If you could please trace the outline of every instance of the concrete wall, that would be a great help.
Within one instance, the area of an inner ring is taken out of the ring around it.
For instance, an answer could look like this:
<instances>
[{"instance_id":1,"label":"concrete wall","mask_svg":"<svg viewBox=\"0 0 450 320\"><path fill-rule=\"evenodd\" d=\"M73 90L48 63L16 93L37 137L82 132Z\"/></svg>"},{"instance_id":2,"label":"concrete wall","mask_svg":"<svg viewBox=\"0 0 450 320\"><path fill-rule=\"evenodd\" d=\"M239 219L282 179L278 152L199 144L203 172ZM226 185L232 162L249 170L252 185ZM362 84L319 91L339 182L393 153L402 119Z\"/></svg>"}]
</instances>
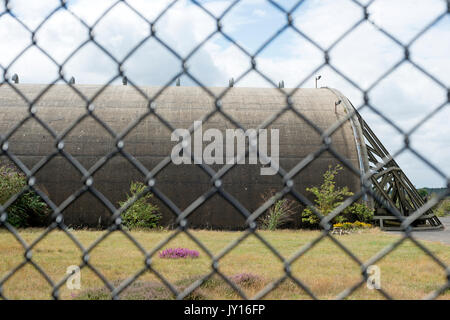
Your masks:
<instances>
[{"instance_id":1,"label":"concrete wall","mask_svg":"<svg viewBox=\"0 0 450 320\"><path fill-rule=\"evenodd\" d=\"M106 123L117 133L122 132L148 110L148 100L135 89L129 86L110 86L97 96L101 86L75 85L85 98L94 99L95 110L93 114ZM247 128L255 128L285 107L287 99L275 89L232 88L222 100L224 112ZM214 99L201 88L185 87L170 87L155 100L157 113L169 122L173 128L187 128L214 109ZM54 85L35 102L36 117L46 123L57 135L61 135L78 119L87 113L87 101L66 85ZM171 130L167 128L153 115L149 115L124 138L124 150L135 157L142 165L151 170L170 153L175 143L170 140ZM305 122L289 110L267 128L279 128L280 138L280 165L288 171L309 154L319 149L323 139ZM182 210L212 187L210 177L197 166L168 164L156 177L156 187L168 197ZM97 122L88 115L64 137L64 150L87 169L101 161L102 157L114 150L114 138ZM263 203L262 194L270 190L280 190L283 186L280 176L260 176L260 165L241 164L235 166L223 179L223 187L251 212ZM9 150L30 169L46 156L56 151L55 138L35 119L29 118L9 138ZM143 175L126 159L118 154L106 162L94 175L94 187L114 204L125 199L131 181L144 179ZM37 183L48 192L50 199L59 205L83 186L80 173L63 157L57 155L36 174ZM324 131L345 114L344 108L339 106L335 114L335 103L339 98L332 91L325 89L299 89L293 97L293 106ZM25 97L6 85L0 86L0 133L3 137L10 132L18 122L29 116L29 106L24 97L32 102L47 86L20 84L16 86ZM194 227L207 227L237 229L245 227L243 217L219 195L215 195L189 217L189 226ZM107 208L87 192L64 211L66 224L96 226L101 216L103 224L107 223L110 213ZM310 197L304 188L321 184L322 175L329 165L338 161L326 151L294 179L296 190ZM351 126L348 120L332 137L334 148L359 169L358 155ZM217 114L203 124L203 128L234 129L234 125L221 114ZM339 185L345 185L355 192L358 188L359 177L344 169L337 179ZM155 201L163 211L163 224L172 224L175 217L163 203ZM141 88L147 96L153 97L160 88ZM225 88L209 88L216 96ZM301 223L298 216L292 227L299 227ZM2 155L0 161L4 163L9 161ZM215 170L221 167L215 164Z\"/></svg>"}]
</instances>

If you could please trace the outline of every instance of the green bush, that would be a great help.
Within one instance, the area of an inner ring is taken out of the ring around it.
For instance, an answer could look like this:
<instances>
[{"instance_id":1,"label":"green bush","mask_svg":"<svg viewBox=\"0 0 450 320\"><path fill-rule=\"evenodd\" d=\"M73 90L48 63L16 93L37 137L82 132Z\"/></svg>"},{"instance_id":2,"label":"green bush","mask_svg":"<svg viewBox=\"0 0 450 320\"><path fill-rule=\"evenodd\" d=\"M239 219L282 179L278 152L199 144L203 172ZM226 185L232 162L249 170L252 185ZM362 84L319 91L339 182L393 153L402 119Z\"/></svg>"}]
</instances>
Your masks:
<instances>
[{"instance_id":1,"label":"green bush","mask_svg":"<svg viewBox=\"0 0 450 320\"><path fill-rule=\"evenodd\" d=\"M450 214L450 199L443 199L437 206L435 212L437 216L442 217Z\"/></svg>"},{"instance_id":2,"label":"green bush","mask_svg":"<svg viewBox=\"0 0 450 320\"><path fill-rule=\"evenodd\" d=\"M259 220L259 224L261 229L266 230L275 230L289 222L292 221L292 216L295 214L297 206L295 202L289 199L280 199L273 204L268 210L267 214L263 215ZM270 192L263 195L262 197L265 202L269 200L274 192L270 190Z\"/></svg>"},{"instance_id":3,"label":"green bush","mask_svg":"<svg viewBox=\"0 0 450 320\"><path fill-rule=\"evenodd\" d=\"M349 191L347 187L340 188L336 187L335 177L338 175L339 171L343 169L341 165L337 165L333 168L330 166L323 176L324 181L320 187L313 187L305 189L315 195L315 205L322 215L326 216L336 208L344 201L346 197L352 196L353 192ZM364 204L356 202L344 209L339 215L332 219L332 223L339 223L359 221L364 222L371 222L373 215L373 210ZM320 221L310 208L305 208L302 213L302 221L312 227L317 227Z\"/></svg>"},{"instance_id":4,"label":"green bush","mask_svg":"<svg viewBox=\"0 0 450 320\"><path fill-rule=\"evenodd\" d=\"M374 210L369 208L368 206L362 203L355 202L357 203L354 203L343 211L343 218L348 221L353 222L359 221L361 222L370 223L373 219Z\"/></svg>"},{"instance_id":5,"label":"green bush","mask_svg":"<svg viewBox=\"0 0 450 320\"><path fill-rule=\"evenodd\" d=\"M119 203L121 207L128 205L130 202L135 201L126 211L122 213L122 224L130 229L135 228L156 228L161 218L161 214L159 212L159 208L149 202L153 195L149 192L140 197L139 199L135 200L136 196L144 191L146 187L143 183L139 182L132 182L130 186L130 195L127 194L127 200Z\"/></svg>"},{"instance_id":6,"label":"green bush","mask_svg":"<svg viewBox=\"0 0 450 320\"><path fill-rule=\"evenodd\" d=\"M50 210L47 205L38 194L33 191L28 191L17 198L6 210L8 215L7 222L16 228L33 227L40 227L46 225L48 221ZM19 172L8 166L0 166L0 204L4 205L12 196L21 192L27 186L26 176L22 173Z\"/></svg>"},{"instance_id":7,"label":"green bush","mask_svg":"<svg viewBox=\"0 0 450 320\"><path fill-rule=\"evenodd\" d=\"M421 199L427 199L429 196L428 191L424 188L420 188L422 189L417 189L418 194L423 198Z\"/></svg>"},{"instance_id":8,"label":"green bush","mask_svg":"<svg viewBox=\"0 0 450 320\"><path fill-rule=\"evenodd\" d=\"M362 229L366 229L371 228L374 226L371 224L358 221L354 221L356 222L349 222L337 223L333 225L333 229L355 230Z\"/></svg>"}]
</instances>

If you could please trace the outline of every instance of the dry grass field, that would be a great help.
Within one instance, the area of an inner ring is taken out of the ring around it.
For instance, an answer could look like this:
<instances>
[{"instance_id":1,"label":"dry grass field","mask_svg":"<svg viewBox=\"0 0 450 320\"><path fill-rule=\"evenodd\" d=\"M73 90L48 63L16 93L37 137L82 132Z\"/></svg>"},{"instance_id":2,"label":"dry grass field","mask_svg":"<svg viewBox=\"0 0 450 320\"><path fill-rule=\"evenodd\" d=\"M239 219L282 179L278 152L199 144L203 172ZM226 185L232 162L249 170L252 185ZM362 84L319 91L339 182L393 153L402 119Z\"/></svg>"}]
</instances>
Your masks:
<instances>
[{"instance_id":1,"label":"dry grass field","mask_svg":"<svg viewBox=\"0 0 450 320\"><path fill-rule=\"evenodd\" d=\"M381 285L394 299L420 299L446 283L445 271L408 239L390 254L377 263L381 271ZM359 266L330 240L326 238L292 265L292 273L312 290L318 298L331 299L361 279ZM233 277L243 273L252 274L247 281L236 282L250 298L284 273L282 263L252 234L219 261L219 268L226 276ZM144 267L144 255L122 234L114 231L89 254L89 261L108 279L116 284L126 279ZM160 259L157 253L152 257L152 267L181 290L211 270L211 262L208 256L191 240L184 234L180 234L162 248L183 247L198 250L201 255L196 259ZM80 264L81 252L62 231L53 231L34 248L32 258L49 276L55 282L59 282L65 275L67 266ZM51 299L51 287L31 265L27 264L3 285L3 294L9 299ZM366 261L371 257L396 240L398 236L385 234L377 229L370 229L356 234L335 236L362 261ZM264 231L258 232L287 259L320 234L316 231ZM124 291L121 297L127 299L172 299L170 293L151 271L147 271L140 276L137 282ZM86 266L81 272L81 290L70 290L64 285L60 288L61 299L100 299L109 298L103 282ZM4 277L9 271L24 260L23 248L7 230L0 230L0 278ZM207 281L188 298L194 299L240 299L230 286L215 275ZM191 231L213 254L218 254L229 244L240 236L240 232ZM287 280L264 298L269 299L309 299L308 295L291 281ZM131 231L132 235L146 250L150 250L174 231ZM450 266L450 246L422 241L441 261ZM91 244L106 231L77 231L72 232L85 248ZM348 298L351 299L384 299L377 290L368 290L364 284ZM23 229L20 234L26 242L30 243L42 233L43 229ZM450 290L448 289L440 298L450 300Z\"/></svg>"}]
</instances>

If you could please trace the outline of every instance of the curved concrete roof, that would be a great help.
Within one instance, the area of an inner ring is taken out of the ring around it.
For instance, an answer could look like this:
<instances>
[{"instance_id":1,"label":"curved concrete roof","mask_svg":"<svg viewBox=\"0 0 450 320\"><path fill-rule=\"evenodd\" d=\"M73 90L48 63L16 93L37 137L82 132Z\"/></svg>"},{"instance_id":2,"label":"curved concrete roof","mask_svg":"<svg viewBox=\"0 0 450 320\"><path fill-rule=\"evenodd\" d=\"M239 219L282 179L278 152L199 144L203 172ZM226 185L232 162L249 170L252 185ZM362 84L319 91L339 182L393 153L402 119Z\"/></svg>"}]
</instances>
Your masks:
<instances>
[{"instance_id":1,"label":"curved concrete roof","mask_svg":"<svg viewBox=\"0 0 450 320\"><path fill-rule=\"evenodd\" d=\"M87 101L65 84L53 86L19 84L14 85L30 102L48 88L35 103L36 119L28 120L9 137L9 151L30 168L50 154L57 152L54 138L42 126L37 119L46 123L57 135L61 135L79 119L83 119L64 138L64 150L87 169L101 164L103 155L114 154L115 142L110 133L91 116L87 116ZM256 128L279 112L280 117L267 128L279 129L280 139L280 164L287 172L311 154L318 151L322 145L322 138L306 121L291 111L281 112L287 105L285 96L277 89L235 87L228 91L222 100L222 109L224 114L216 113L203 124L204 128L235 129L234 123L226 117L236 120L246 128ZM169 87L154 100L157 115L149 115L124 137L124 150L150 171L168 155L175 144L170 138L171 130L163 125L158 116L165 120L174 128L189 128L193 123L215 109L215 99L200 87ZM113 86L75 85L76 89L85 97L93 100L92 105L96 107L93 115L104 122L117 133L123 132L148 111L148 99L131 86ZM168 197L182 210L212 187L209 176L197 166L168 164L156 177L156 187ZM262 194L270 190L282 190L283 182L280 176L260 176L259 171L260 165L235 165L223 179L223 187L251 212L263 203ZM292 98L292 104L295 110L322 130L326 130L347 113L348 102L338 105L335 113L335 102L343 97L339 92L323 88L319 89L299 89ZM119 154L115 154L94 175L94 186L117 207L118 200L124 200L131 180L143 180L143 176L132 164ZM83 187L80 173L65 159L58 154L37 173L37 183L46 189L52 201L59 205L75 192ZM191 226L230 228L244 228L244 218L226 201L216 193L188 218ZM3 137L10 132L17 123L29 115L28 103L11 87L4 85L0 87L0 133ZM105 206L86 193L64 211L66 224L87 225L96 225L101 217L104 225L110 214ZM310 197L304 188L320 184L324 170L338 161L326 150L293 179L297 190ZM333 147L358 169L361 165L355 138L358 134L350 121L346 121L332 136ZM347 186L355 192L359 187L359 177L345 169L338 177L338 184ZM164 214L164 223L169 224L174 221L174 216L162 203L158 202ZM143 87L142 92L149 97L153 97L160 91L160 87ZM207 88L217 97L227 88ZM293 225L298 227L301 222L298 218ZM214 164L213 169L217 170L222 166Z\"/></svg>"}]
</instances>

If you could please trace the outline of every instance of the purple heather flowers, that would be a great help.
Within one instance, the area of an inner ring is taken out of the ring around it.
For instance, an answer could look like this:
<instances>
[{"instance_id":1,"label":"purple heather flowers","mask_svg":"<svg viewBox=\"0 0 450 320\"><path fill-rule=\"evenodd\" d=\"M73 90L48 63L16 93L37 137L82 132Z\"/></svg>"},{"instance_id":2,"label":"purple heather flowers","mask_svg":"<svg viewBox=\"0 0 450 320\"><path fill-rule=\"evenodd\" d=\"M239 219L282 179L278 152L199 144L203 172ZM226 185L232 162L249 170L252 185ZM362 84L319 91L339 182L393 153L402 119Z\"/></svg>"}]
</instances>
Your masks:
<instances>
[{"instance_id":1,"label":"purple heather flowers","mask_svg":"<svg viewBox=\"0 0 450 320\"><path fill-rule=\"evenodd\" d=\"M195 250L191 250L186 248L169 248L159 252L159 257L162 258L170 258L174 259L181 258L198 258L199 254L199 252Z\"/></svg>"}]
</instances>

